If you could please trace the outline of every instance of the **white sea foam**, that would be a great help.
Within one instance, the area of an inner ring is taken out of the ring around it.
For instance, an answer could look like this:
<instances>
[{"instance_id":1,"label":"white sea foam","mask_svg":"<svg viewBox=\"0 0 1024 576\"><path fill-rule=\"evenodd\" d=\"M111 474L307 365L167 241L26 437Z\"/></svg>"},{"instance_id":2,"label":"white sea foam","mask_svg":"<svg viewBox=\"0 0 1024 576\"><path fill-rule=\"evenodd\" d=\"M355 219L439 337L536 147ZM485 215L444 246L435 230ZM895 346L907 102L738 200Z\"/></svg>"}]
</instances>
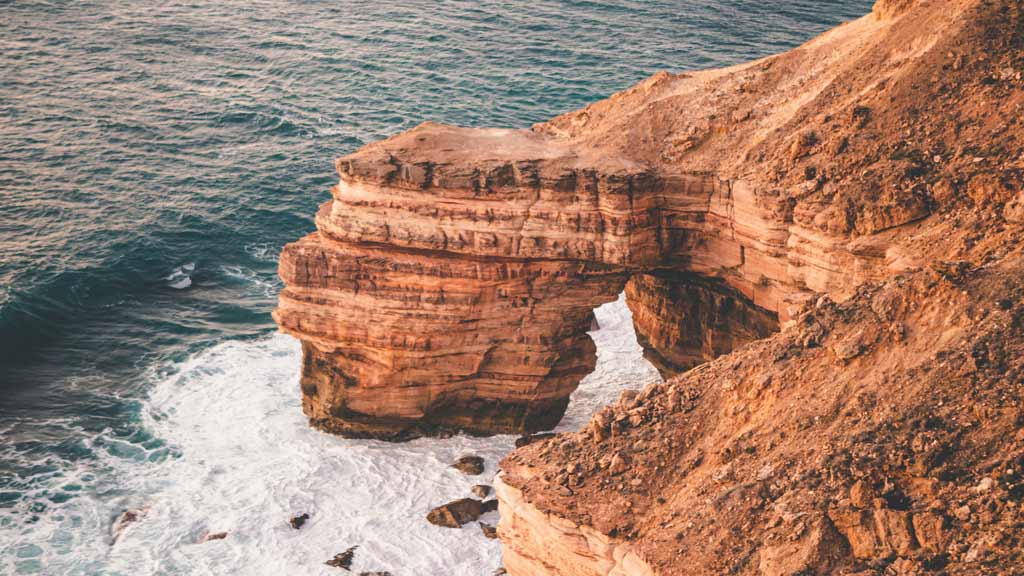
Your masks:
<instances>
[{"instance_id":1,"label":"white sea foam","mask_svg":"<svg viewBox=\"0 0 1024 576\"><path fill-rule=\"evenodd\" d=\"M280 248L265 242L253 242L245 245L244 249L246 253L259 260L277 263Z\"/></svg>"},{"instance_id":2,"label":"white sea foam","mask_svg":"<svg viewBox=\"0 0 1024 576\"><path fill-rule=\"evenodd\" d=\"M168 282L167 286L171 288L180 290L190 287L192 283L191 274L195 269L195 263L190 262L176 268L171 274L164 278Z\"/></svg>"},{"instance_id":3,"label":"white sea foam","mask_svg":"<svg viewBox=\"0 0 1024 576\"><path fill-rule=\"evenodd\" d=\"M49 574L89 573L164 574L328 575L340 573L323 562L357 544L353 572L386 570L398 576L487 575L500 565L500 543L485 538L475 522L459 529L435 528L424 519L431 507L469 495L472 484L491 482L498 461L513 447L514 437L422 439L402 444L348 440L310 430L301 411L298 388L299 345L288 336L276 335L255 342L225 342L190 359L171 377L155 383L142 415L146 428L173 448L178 457L162 458L167 448L130 455L131 446L112 447L110 485L74 501L76 522L69 523L70 514L41 521L18 549L36 555L25 561ZM596 310L602 329L593 334L599 353L598 369L581 384L559 429L577 429L597 407L614 399L623 389L639 387L659 379L656 370L643 360L625 303L621 300ZM115 545L110 545L110 525L122 509L146 507L145 517L127 528ZM488 464L484 475L468 478L448 465L464 454L482 455ZM288 518L307 512L312 518L300 531L290 528ZM204 532L229 532L225 540L198 543ZM42 545L41 551L26 547L25 542ZM76 542L60 549L62 539ZM496 513L484 519L496 523Z\"/></svg>"},{"instance_id":4,"label":"white sea foam","mask_svg":"<svg viewBox=\"0 0 1024 576\"><path fill-rule=\"evenodd\" d=\"M275 297L280 292L282 285L276 275L269 279L262 276L254 270L240 266L226 265L221 267L222 273L227 276L236 280L250 285L255 293L267 297Z\"/></svg>"}]
</instances>

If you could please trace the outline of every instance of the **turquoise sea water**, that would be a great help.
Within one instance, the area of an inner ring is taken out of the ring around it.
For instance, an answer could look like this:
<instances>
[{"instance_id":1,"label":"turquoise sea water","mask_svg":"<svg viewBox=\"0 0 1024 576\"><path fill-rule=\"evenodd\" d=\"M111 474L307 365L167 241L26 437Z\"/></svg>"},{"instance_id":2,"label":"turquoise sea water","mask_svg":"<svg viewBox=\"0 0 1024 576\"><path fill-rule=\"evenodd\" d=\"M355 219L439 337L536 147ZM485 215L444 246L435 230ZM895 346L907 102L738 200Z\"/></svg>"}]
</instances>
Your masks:
<instances>
[{"instance_id":1,"label":"turquoise sea water","mask_svg":"<svg viewBox=\"0 0 1024 576\"><path fill-rule=\"evenodd\" d=\"M284 337L272 337L276 258L281 246L313 229L312 216L333 180L332 158L426 120L466 125L526 126L608 95L660 70L678 71L732 64L790 48L836 24L868 12L870 1L562 1L248 2L114 2L0 1L0 506L0 574L219 573L247 566L244 553L212 559L165 535L177 525L190 535L204 528L174 509L148 534L150 549L143 563L116 551L107 534L112 519L125 507L151 506L161 514L156 493L192 499L185 480L189 462L199 454L236 464L260 458L260 452L212 451L218 435L185 433L219 421L226 429L250 418L253 429L273 433L269 414L280 408L288 426L301 427L297 403L287 405L296 352ZM282 382L245 411L224 410L197 424L203 396L259 388ZM403 449L359 443L367 462L400 456ZM421 574L444 562L475 567L480 558L442 556L415 565ZM253 527L243 551L285 545ZM299 433L265 442L267 451L278 443L319 442L328 453L337 445ZM370 551L401 575L401 551ZM196 394L192 409L175 403L177 388ZM381 523L369 508L349 523ZM163 483L126 481L156 470ZM503 445L474 447L500 455ZM286 561L268 573L288 573Z\"/></svg>"}]
</instances>

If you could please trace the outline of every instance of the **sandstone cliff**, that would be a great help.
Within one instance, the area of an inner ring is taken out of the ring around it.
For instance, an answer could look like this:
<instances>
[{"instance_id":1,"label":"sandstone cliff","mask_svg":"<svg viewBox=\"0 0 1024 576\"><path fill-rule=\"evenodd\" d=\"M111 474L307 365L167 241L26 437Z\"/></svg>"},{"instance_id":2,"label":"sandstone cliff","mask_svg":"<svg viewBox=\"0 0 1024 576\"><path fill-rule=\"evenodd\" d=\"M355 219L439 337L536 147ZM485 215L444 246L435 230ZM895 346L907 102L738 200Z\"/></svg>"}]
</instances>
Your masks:
<instances>
[{"instance_id":1,"label":"sandstone cliff","mask_svg":"<svg viewBox=\"0 0 1024 576\"><path fill-rule=\"evenodd\" d=\"M933 158L955 153L879 141L893 126L883 102L885 90L906 89L905 69L937 55L933 41L956 22L946 10L925 10L914 28L894 24L900 16L871 17L843 26L790 53L728 69L675 75L662 73L615 97L526 130L470 129L429 124L369 146L337 162L340 181L316 217L318 231L284 249L279 270L286 284L275 316L281 327L304 342L303 390L305 411L316 425L345 434L402 437L450 427L484 432L538 430L557 422L576 383L594 367L594 349L586 333L592 308L614 298L632 277L630 295L640 337L663 372L670 375L767 334L816 292L846 297L861 282L882 278L916 265L915 255L893 239L935 208Z\"/></svg>"},{"instance_id":2,"label":"sandstone cliff","mask_svg":"<svg viewBox=\"0 0 1024 576\"><path fill-rule=\"evenodd\" d=\"M787 261L815 262L814 266L787 266L789 277L823 295L783 317L783 330L637 394L628 394L595 416L587 429L527 446L506 459L498 485L506 566L512 575L785 574L1024 574L1024 238L1024 126L1024 7L1018 2L950 2L883 2L869 15L781 56L717 73L690 100L710 89L724 105L674 165L705 169L718 159L761 200L775 199L788 207ZM639 297L637 329L657 349L663 328L693 306L714 307L671 280L661 299L634 278L627 294ZM574 118L595 117L628 101L642 118L665 105L629 91L553 123L568 127ZM778 75L770 87L755 82L724 97L713 87L757 70ZM786 120L736 138L735 125L784 114ZM690 118L654 116L649 133ZM749 98L790 102L779 108L742 104ZM613 142L614 129L594 140Z\"/></svg>"},{"instance_id":3,"label":"sandstone cliff","mask_svg":"<svg viewBox=\"0 0 1024 576\"><path fill-rule=\"evenodd\" d=\"M283 329L304 341L303 406L315 425L344 434L400 438L447 429L500 433L548 428L557 422L575 385L595 364L588 334L592 309L625 290L641 344L664 375L683 374L598 414L587 430L530 445L506 459L498 485L506 568L514 575L893 573L1023 573L1020 552L1022 477L1022 296L1024 7L1015 0L883 0L867 15L788 53L721 70L659 75L603 101L526 130L472 129L426 124L338 159L339 182L317 216L317 232L285 248L280 264L285 286L275 317Z\"/></svg>"}]
</instances>

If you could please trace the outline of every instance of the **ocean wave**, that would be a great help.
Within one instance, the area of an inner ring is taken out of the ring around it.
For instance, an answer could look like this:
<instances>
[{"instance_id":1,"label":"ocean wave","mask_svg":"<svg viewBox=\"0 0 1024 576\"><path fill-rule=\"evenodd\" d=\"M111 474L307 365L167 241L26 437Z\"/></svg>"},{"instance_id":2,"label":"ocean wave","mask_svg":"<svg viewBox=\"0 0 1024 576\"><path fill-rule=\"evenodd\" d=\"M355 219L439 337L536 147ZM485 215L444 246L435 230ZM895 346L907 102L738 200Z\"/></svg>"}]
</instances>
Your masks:
<instances>
[{"instance_id":1,"label":"ocean wave","mask_svg":"<svg viewBox=\"0 0 1024 576\"><path fill-rule=\"evenodd\" d=\"M96 458L48 471L57 475L43 482L51 491L66 483L76 494L65 502L51 503L33 523L0 532L10 544L0 550L0 572L30 573L35 566L49 574L84 574L93 571L120 574L334 574L323 562L356 544L355 571L388 570L396 574L475 576L489 573L500 565L500 544L485 538L474 523L457 530L431 526L424 517L432 507L468 495L470 486L493 477L498 461L512 449L515 437L421 439L403 444L342 439L311 429L302 413L298 382L301 353L297 341L280 334L257 340L225 342L189 358L168 375L158 377L140 411L137 424L119 435L107 430L88 444ZM581 384L559 429L578 429L596 408L614 399L624 388L636 388L659 379L656 370L644 361L623 299L596 310L601 329L592 334L598 347L598 368ZM488 463L484 477L466 477L448 465L464 453L482 455ZM126 508L146 511L111 545L111 526ZM287 520L302 512L312 515L308 524L296 532ZM204 533L227 531L226 539L201 543Z\"/></svg>"},{"instance_id":2,"label":"ocean wave","mask_svg":"<svg viewBox=\"0 0 1024 576\"><path fill-rule=\"evenodd\" d=\"M192 285L191 273L195 271L195 263L189 262L176 268L167 276L163 279L167 282L167 286L173 289L180 290L186 289Z\"/></svg>"},{"instance_id":3,"label":"ocean wave","mask_svg":"<svg viewBox=\"0 0 1024 576\"><path fill-rule=\"evenodd\" d=\"M276 275L272 276L261 274L249 268L236 265L226 265L221 267L221 272L227 277L248 285L260 295L267 298L274 298L281 289L282 285L280 280Z\"/></svg>"}]
</instances>

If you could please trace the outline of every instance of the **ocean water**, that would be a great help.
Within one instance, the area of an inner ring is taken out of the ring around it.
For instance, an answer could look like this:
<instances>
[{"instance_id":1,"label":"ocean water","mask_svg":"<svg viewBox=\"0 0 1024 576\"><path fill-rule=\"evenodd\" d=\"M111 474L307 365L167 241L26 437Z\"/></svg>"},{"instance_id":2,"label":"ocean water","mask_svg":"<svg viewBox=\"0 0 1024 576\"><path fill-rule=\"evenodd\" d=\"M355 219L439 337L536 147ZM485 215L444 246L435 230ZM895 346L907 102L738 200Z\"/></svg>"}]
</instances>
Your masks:
<instances>
[{"instance_id":1,"label":"ocean water","mask_svg":"<svg viewBox=\"0 0 1024 576\"><path fill-rule=\"evenodd\" d=\"M471 525L459 530L435 529L422 519L428 508L465 494L474 481L447 468L448 461L469 452L487 456L489 479L513 438L421 440L402 445L343 440L308 430L299 409L297 344L275 332L269 313L280 285L274 270L281 245L313 229L312 218L333 180L332 158L426 120L466 125L526 126L608 95L660 70L676 71L732 64L793 47L825 29L868 12L869 1L514 1L296 2L0 1L0 574L313 574L338 572L322 562L356 544L355 570L388 570L396 575L487 574L500 564L500 547ZM599 367L578 390L561 429L572 429L620 391L658 379L642 358L622 302L600 308ZM111 525L124 508L144 508L145 516L112 544ZM294 532L286 519L303 510L313 515L308 527ZM204 531L229 531L224 541L196 544Z\"/></svg>"}]
</instances>

